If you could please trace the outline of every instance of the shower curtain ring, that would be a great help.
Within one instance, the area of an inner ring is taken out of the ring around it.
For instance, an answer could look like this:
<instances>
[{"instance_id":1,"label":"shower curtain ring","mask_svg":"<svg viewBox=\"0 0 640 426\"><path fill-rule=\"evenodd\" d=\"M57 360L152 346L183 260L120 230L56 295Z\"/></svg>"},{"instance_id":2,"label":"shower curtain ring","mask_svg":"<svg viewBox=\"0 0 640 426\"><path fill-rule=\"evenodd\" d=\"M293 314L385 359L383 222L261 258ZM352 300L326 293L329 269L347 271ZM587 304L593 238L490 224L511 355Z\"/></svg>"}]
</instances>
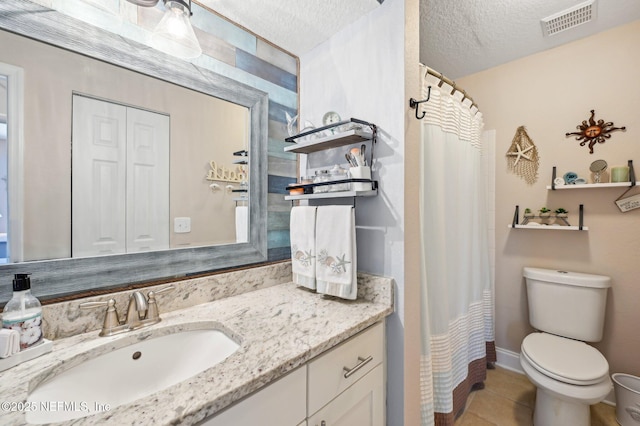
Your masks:
<instances>
[{"instance_id":1,"label":"shower curtain ring","mask_svg":"<svg viewBox=\"0 0 640 426\"><path fill-rule=\"evenodd\" d=\"M427 112L423 111L422 115L418 117L418 108L419 104L426 102L430 99L430 96L431 86L428 86L428 90L427 97L425 100L418 101L414 98L410 98L409 104L411 109L415 109L415 118L419 120L425 117L426 113Z\"/></svg>"}]
</instances>

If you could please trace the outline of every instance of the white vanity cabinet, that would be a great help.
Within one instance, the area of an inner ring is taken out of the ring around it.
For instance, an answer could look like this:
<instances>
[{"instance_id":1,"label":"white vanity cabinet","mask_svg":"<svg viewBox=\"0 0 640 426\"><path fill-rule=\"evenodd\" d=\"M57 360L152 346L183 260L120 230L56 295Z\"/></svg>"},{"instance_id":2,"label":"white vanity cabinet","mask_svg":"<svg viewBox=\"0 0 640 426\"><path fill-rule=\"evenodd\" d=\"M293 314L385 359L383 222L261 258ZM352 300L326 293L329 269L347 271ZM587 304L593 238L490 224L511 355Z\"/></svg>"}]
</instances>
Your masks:
<instances>
[{"instance_id":1,"label":"white vanity cabinet","mask_svg":"<svg viewBox=\"0 0 640 426\"><path fill-rule=\"evenodd\" d=\"M380 322L308 363L308 426L364 425L383 426L385 421L384 338L384 324Z\"/></svg>"},{"instance_id":2,"label":"white vanity cabinet","mask_svg":"<svg viewBox=\"0 0 640 426\"><path fill-rule=\"evenodd\" d=\"M360 425L381 426L385 424L385 366L384 359L385 351L384 322L381 321L335 347L320 355L287 375L216 415L203 421L200 425L215 426L255 425L270 426L356 426Z\"/></svg>"},{"instance_id":3,"label":"white vanity cabinet","mask_svg":"<svg viewBox=\"0 0 640 426\"><path fill-rule=\"evenodd\" d=\"M203 421L199 425L214 426L230 426L259 425L264 426L305 425L306 411L306 366L302 366L297 369L223 411Z\"/></svg>"},{"instance_id":4,"label":"white vanity cabinet","mask_svg":"<svg viewBox=\"0 0 640 426\"><path fill-rule=\"evenodd\" d=\"M370 371L382 363L384 354L384 328L383 323L378 323L336 347L314 359L308 363L308 412L311 416L366 375Z\"/></svg>"},{"instance_id":5,"label":"white vanity cabinet","mask_svg":"<svg viewBox=\"0 0 640 426\"><path fill-rule=\"evenodd\" d=\"M385 424L384 372L383 365L378 365L372 370L307 420L308 426L353 426L357 425L370 426L381 426Z\"/></svg>"}]
</instances>

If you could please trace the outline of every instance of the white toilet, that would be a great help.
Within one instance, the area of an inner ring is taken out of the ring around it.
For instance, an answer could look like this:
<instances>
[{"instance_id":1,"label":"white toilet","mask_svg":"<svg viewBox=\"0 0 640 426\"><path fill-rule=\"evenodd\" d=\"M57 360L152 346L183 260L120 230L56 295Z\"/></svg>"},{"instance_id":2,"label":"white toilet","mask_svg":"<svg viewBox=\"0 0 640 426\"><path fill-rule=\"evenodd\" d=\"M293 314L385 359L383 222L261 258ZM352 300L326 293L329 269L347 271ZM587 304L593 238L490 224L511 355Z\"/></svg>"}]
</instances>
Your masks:
<instances>
[{"instance_id":1,"label":"white toilet","mask_svg":"<svg viewBox=\"0 0 640 426\"><path fill-rule=\"evenodd\" d=\"M601 402L612 389L608 363L599 351L584 342L598 342L602 338L607 292L610 285L610 277L570 272L525 267L523 274L526 280L530 324L538 331L526 336L521 346L520 363L527 376L537 387L534 421L534 426L590 426L590 405Z\"/></svg>"}]
</instances>

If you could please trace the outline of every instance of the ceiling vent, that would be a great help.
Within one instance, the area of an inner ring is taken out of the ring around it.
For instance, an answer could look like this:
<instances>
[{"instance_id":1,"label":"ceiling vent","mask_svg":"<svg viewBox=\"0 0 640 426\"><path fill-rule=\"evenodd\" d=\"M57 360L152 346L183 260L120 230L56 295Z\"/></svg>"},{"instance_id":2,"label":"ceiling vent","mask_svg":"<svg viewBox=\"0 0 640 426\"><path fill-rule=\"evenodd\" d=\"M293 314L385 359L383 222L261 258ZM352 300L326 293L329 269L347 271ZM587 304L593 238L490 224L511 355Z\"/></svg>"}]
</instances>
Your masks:
<instances>
[{"instance_id":1,"label":"ceiling vent","mask_svg":"<svg viewBox=\"0 0 640 426\"><path fill-rule=\"evenodd\" d=\"M590 0L545 18L541 20L543 32L545 36L551 36L593 20L596 18L596 0Z\"/></svg>"}]
</instances>

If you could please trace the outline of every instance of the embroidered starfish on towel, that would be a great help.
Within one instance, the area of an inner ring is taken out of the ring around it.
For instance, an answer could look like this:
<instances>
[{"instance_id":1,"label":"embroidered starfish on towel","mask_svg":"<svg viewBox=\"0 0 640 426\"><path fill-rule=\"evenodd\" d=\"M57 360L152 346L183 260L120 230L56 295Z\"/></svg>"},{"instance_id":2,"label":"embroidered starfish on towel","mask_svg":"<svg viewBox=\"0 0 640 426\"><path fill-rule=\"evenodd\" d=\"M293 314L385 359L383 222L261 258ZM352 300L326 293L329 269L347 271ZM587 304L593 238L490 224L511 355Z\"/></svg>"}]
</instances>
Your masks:
<instances>
[{"instance_id":1,"label":"embroidered starfish on towel","mask_svg":"<svg viewBox=\"0 0 640 426\"><path fill-rule=\"evenodd\" d=\"M341 272L340 270L342 269L342 272L346 272L346 264L352 263L349 261L345 261L346 254L343 254L343 257L337 256L337 261L333 263L331 265L333 272L339 273Z\"/></svg>"},{"instance_id":2,"label":"embroidered starfish on towel","mask_svg":"<svg viewBox=\"0 0 640 426\"><path fill-rule=\"evenodd\" d=\"M314 257L311 253L311 250L307 251L305 251L303 256L300 260L303 266L309 266L311 265L311 261L315 256Z\"/></svg>"},{"instance_id":3,"label":"embroidered starfish on towel","mask_svg":"<svg viewBox=\"0 0 640 426\"><path fill-rule=\"evenodd\" d=\"M523 158L527 160L532 161L530 154L528 156L526 153L534 148L534 146L530 146L524 149L519 145L521 144L516 143L516 150L518 151L512 151L507 153L506 155L509 156L515 156L516 158L514 165L515 166L521 158Z\"/></svg>"}]
</instances>

